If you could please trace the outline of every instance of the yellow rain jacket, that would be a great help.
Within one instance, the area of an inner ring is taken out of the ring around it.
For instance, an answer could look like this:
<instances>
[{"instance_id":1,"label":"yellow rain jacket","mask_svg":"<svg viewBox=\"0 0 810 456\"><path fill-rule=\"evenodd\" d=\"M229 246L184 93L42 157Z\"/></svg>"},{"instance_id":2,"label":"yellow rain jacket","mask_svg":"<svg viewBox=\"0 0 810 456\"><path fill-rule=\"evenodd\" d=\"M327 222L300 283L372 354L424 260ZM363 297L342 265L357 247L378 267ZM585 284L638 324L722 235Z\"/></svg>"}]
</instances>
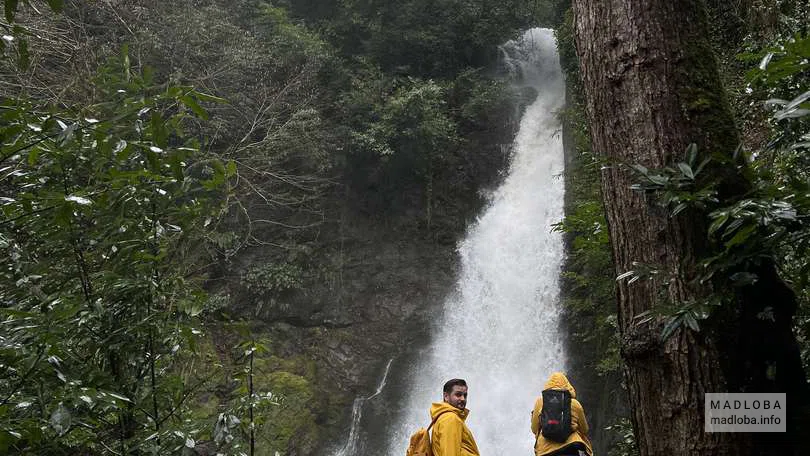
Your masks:
<instances>
[{"instance_id":1,"label":"yellow rain jacket","mask_svg":"<svg viewBox=\"0 0 810 456\"><path fill-rule=\"evenodd\" d=\"M536 400L531 417L531 428L532 432L536 437L540 434L535 446L535 452L536 456L541 456L553 453L565 447L573 445L583 446L588 455L593 455L591 443L588 437L588 426L583 408L579 401L575 399L576 395L575 390L563 373L557 372L552 374L543 389L564 389L569 391L572 397L571 404L571 412L572 432L566 441L562 443L546 440L540 433L540 419L543 402L541 396Z\"/></svg>"},{"instance_id":2,"label":"yellow rain jacket","mask_svg":"<svg viewBox=\"0 0 810 456\"><path fill-rule=\"evenodd\" d=\"M433 456L480 456L476 443L465 422L470 410L466 409L461 410L445 402L440 403L433 403L430 410L431 420L435 419L440 413L444 412L433 425L431 444Z\"/></svg>"}]
</instances>

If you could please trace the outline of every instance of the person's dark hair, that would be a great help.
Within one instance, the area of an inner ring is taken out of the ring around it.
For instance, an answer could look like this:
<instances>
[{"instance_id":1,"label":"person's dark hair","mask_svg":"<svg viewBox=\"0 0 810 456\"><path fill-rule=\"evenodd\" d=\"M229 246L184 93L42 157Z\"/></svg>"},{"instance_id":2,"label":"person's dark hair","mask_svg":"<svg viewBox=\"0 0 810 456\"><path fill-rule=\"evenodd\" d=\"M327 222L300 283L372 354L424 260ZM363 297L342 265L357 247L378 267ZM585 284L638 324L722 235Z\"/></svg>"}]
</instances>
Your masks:
<instances>
[{"instance_id":1,"label":"person's dark hair","mask_svg":"<svg viewBox=\"0 0 810 456\"><path fill-rule=\"evenodd\" d=\"M454 386L462 386L467 387L466 381L463 379L451 379L444 384L443 391L444 393L449 394L451 393Z\"/></svg>"}]
</instances>

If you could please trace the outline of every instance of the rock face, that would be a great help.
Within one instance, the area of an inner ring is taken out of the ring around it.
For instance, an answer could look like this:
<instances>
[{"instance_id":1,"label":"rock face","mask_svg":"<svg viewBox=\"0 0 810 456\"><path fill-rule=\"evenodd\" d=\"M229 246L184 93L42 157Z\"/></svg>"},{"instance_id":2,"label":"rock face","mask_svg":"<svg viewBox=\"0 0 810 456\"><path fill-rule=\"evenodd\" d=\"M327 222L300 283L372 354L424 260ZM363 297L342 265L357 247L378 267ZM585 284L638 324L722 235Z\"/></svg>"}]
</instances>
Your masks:
<instances>
[{"instance_id":1,"label":"rock face","mask_svg":"<svg viewBox=\"0 0 810 456\"><path fill-rule=\"evenodd\" d=\"M307 300L308 316L295 311L288 316L280 313L268 318L261 328L275 341L279 341L278 352L290 357L311 360L314 366L311 381L319 403L313 410L320 437L310 446L307 441L291 440L288 449L292 454L311 454L316 446L325 451L345 440L353 399L371 395L387 361L406 348L419 343L421 322L429 319L442 303L445 294L453 286L455 262L453 246L438 246L400 237L367 239L352 246L347 256L353 260L344 272L342 289L315 285L299 295L291 297L290 309L296 308L298 300ZM365 232L367 236L375 234L370 227Z\"/></svg>"},{"instance_id":2,"label":"rock face","mask_svg":"<svg viewBox=\"0 0 810 456\"><path fill-rule=\"evenodd\" d=\"M312 417L308 422L299 422L294 437L288 440L286 450L291 455L321 454L341 447L346 440L354 398L372 395L388 361L404 352L417 350L426 344L425 324L436 315L455 282L457 265L456 242L464 233L464 228L484 201L480 192L474 192L465 202L456 202L454 211L434 213L436 223L455 228L430 232L414 223L414 216L374 217L356 209L358 200L333 201L330 207L335 208L334 222L319 227L318 240L307 261L317 272L304 270L306 277L295 289L279 293L262 293L248 287L243 282L232 281L227 288L233 308L243 316L256 315L255 335L272 340L272 358L283 359L274 366L304 377L314 399L298 411ZM234 260L241 270L233 269L230 275L242 277L254 266L279 261L278 252L253 250ZM496 153L504 164L511 139L511 122L498 135L490 137L489 153ZM480 184L482 189L497 181L497 166Z\"/></svg>"}]
</instances>

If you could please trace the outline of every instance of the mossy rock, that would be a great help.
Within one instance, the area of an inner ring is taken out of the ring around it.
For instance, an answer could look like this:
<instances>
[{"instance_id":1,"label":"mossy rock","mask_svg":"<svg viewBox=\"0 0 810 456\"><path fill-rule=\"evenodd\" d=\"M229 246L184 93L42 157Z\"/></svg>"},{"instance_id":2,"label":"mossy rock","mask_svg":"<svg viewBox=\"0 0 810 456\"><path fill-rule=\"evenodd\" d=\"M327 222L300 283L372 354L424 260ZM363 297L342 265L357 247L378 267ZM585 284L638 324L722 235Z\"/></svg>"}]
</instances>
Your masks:
<instances>
[{"instance_id":1,"label":"mossy rock","mask_svg":"<svg viewBox=\"0 0 810 456\"><path fill-rule=\"evenodd\" d=\"M310 452L317 441L318 431L316 420L318 412L315 405L315 392L312 384L305 377L288 372L280 371L267 374L257 374L254 379L254 384L257 390L272 392L278 399L278 404L269 406L262 414L257 441L257 455L274 455L276 451L283 454L306 454Z\"/></svg>"}]
</instances>

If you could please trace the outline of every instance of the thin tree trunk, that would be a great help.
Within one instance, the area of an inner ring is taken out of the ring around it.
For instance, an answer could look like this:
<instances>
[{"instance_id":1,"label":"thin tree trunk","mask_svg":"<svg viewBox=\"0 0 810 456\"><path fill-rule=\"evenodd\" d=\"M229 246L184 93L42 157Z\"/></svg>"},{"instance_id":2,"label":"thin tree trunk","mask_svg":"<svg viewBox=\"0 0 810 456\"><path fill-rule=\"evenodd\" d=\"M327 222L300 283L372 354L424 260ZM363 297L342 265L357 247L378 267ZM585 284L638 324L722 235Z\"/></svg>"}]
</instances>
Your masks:
<instances>
[{"instance_id":1,"label":"thin tree trunk","mask_svg":"<svg viewBox=\"0 0 810 456\"><path fill-rule=\"evenodd\" d=\"M745 433L704 433L704 393L731 391L786 391L789 371L796 375L797 352L785 358L781 380L766 386L764 370L745 375L742 369L760 368L749 353L738 353L734 344L750 334L767 330L747 317L751 308L764 306L744 295L769 293L779 301L772 304L781 318L780 349L791 351L796 344L789 327L796 298L773 271L772 262L759 265L760 282L738 295L739 308L726 310L700 333L680 329L666 341L661 341L662 318L644 321L635 317L663 303L678 304L700 301L712 293L712 285L694 283L700 259L712 249L706 234L706 215L694 212L672 217L656 203L654 196L631 190L634 179L622 164L639 164L649 168L662 168L684 159L688 144L697 143L699 152L722 159L707 171L720 182L719 193L723 201L733 201L751 188L741 171L745 164L732 165L739 138L726 101L708 39L705 6L701 0L574 0L576 41L594 150L608 158L602 176L602 190L617 275L636 269L639 262L661 271L651 279L617 283L618 313L626 378L632 410L632 418L641 455L727 455L768 454L775 447L763 448L762 439ZM799 451L783 439L781 451ZM807 387L802 373L797 388Z\"/></svg>"},{"instance_id":2,"label":"thin tree trunk","mask_svg":"<svg viewBox=\"0 0 810 456\"><path fill-rule=\"evenodd\" d=\"M254 456L255 452L255 433L254 410L254 386L253 382L254 364L255 342L254 340L251 345L251 352L249 356L248 388L249 396L249 427L250 432L249 439L250 450L249 456Z\"/></svg>"}]
</instances>

